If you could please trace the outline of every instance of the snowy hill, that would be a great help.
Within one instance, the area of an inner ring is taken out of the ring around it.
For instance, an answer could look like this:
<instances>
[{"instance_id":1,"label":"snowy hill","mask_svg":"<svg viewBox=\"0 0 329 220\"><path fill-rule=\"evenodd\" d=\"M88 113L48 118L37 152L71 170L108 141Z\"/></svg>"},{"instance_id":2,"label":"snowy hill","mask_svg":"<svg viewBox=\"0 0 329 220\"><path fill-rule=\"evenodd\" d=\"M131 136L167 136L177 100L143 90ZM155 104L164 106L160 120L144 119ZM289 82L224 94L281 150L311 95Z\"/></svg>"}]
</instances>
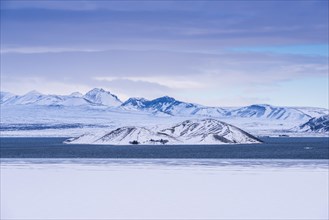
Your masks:
<instances>
[{"instance_id":1,"label":"snowy hill","mask_svg":"<svg viewBox=\"0 0 329 220\"><path fill-rule=\"evenodd\" d=\"M90 133L82 135L76 138L72 138L65 141L65 143L82 144L100 144L123 145L127 145L135 143L136 144L160 144L162 140L167 140L171 142L169 143L174 143L179 142L173 138L166 135L155 132L150 129L143 127L130 126L118 128L107 133L97 134Z\"/></svg>"},{"instance_id":2,"label":"snowy hill","mask_svg":"<svg viewBox=\"0 0 329 220\"><path fill-rule=\"evenodd\" d=\"M193 120L187 120L166 128L157 130L153 128L149 128L132 126L118 128L107 133L97 134L85 134L75 138L68 139L65 143L84 144L108 144L113 145L142 144L148 145L149 144L211 144L246 143L260 143L260 140L244 131L236 127L215 119L195 119Z\"/></svg>"},{"instance_id":3,"label":"snowy hill","mask_svg":"<svg viewBox=\"0 0 329 220\"><path fill-rule=\"evenodd\" d=\"M108 106L118 106L122 104L122 103L118 98L116 95L112 94L109 92L102 89L95 88L88 92L84 95L84 98L92 103Z\"/></svg>"},{"instance_id":4,"label":"snowy hill","mask_svg":"<svg viewBox=\"0 0 329 220\"><path fill-rule=\"evenodd\" d=\"M299 130L305 132L329 132L329 115L322 115L324 116L316 117L311 119L307 122L299 126Z\"/></svg>"},{"instance_id":5,"label":"snowy hill","mask_svg":"<svg viewBox=\"0 0 329 220\"><path fill-rule=\"evenodd\" d=\"M184 143L204 143L208 144L227 143L256 143L261 141L244 131L236 127L218 120L209 118L207 119L203 119L187 120L177 124L169 128L161 130L161 133L166 134L178 139L182 139Z\"/></svg>"}]
</instances>

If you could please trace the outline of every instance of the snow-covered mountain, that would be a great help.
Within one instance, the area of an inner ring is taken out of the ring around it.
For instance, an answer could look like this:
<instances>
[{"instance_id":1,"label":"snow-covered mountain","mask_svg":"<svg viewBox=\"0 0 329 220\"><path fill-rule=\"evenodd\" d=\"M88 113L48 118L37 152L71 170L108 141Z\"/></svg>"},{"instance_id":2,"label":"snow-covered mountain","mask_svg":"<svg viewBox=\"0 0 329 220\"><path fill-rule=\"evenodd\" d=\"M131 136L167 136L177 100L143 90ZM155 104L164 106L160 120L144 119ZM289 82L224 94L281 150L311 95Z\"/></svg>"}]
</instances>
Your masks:
<instances>
[{"instance_id":1,"label":"snow-covered mountain","mask_svg":"<svg viewBox=\"0 0 329 220\"><path fill-rule=\"evenodd\" d=\"M297 125L306 122L312 118L328 114L328 109L318 108L278 107L265 104L257 104L244 107L229 108L221 107L208 107L197 104L180 101L174 98L166 96L150 100L143 98L130 98L123 103L120 100L117 96L103 89L96 88L91 90L84 95L80 93L76 92L69 95L48 95L42 94L36 91L32 91L24 95L20 96L5 92L1 92L1 105L31 105L54 106L93 106L114 107L126 111L137 111L151 113L154 115L180 116L191 117L202 117L231 118L245 118L286 121L295 121Z\"/></svg>"},{"instance_id":2,"label":"snow-covered mountain","mask_svg":"<svg viewBox=\"0 0 329 220\"><path fill-rule=\"evenodd\" d=\"M0 104L1 104L14 97L15 97L15 94L14 94L7 92L0 92Z\"/></svg>"},{"instance_id":3,"label":"snow-covered mountain","mask_svg":"<svg viewBox=\"0 0 329 220\"><path fill-rule=\"evenodd\" d=\"M84 95L84 98L92 103L108 106L120 106L122 103L116 95L112 94L108 91L106 91L103 89L95 88L88 92Z\"/></svg>"},{"instance_id":4,"label":"snow-covered mountain","mask_svg":"<svg viewBox=\"0 0 329 220\"><path fill-rule=\"evenodd\" d=\"M319 117L323 115L329 114L329 110L324 108L308 107L296 107L294 108L308 115L312 118L317 117Z\"/></svg>"},{"instance_id":5,"label":"snow-covered mountain","mask_svg":"<svg viewBox=\"0 0 329 220\"><path fill-rule=\"evenodd\" d=\"M292 121L305 122L315 116L320 116L324 114L328 114L328 110L320 108L307 108L287 107L278 107L265 104L257 104L244 107L231 108L219 107L210 107L179 101L170 97L166 96L152 100L147 100L143 98L131 98L129 99L121 105L124 109L131 110L137 110L155 113L160 112L170 115L177 116L201 116L206 117L229 118L249 118L271 120Z\"/></svg>"},{"instance_id":6,"label":"snow-covered mountain","mask_svg":"<svg viewBox=\"0 0 329 220\"><path fill-rule=\"evenodd\" d=\"M69 95L46 95L41 93L37 91L32 91L24 95L20 96L16 96L9 93L1 92L1 104L6 105L30 105L53 106L82 106L95 105L110 106L112 107L121 105L122 102L114 95L102 89L94 89L83 95L79 92L75 92Z\"/></svg>"},{"instance_id":7,"label":"snow-covered mountain","mask_svg":"<svg viewBox=\"0 0 329 220\"><path fill-rule=\"evenodd\" d=\"M74 123L84 121L96 125L100 124L105 125L110 122L115 127L123 127L129 125L132 119L139 122L133 125L140 126L145 126L145 117L152 124L159 124L161 120L166 124L189 119L215 118L237 126L253 134L262 135L272 135L279 134L293 130L300 134L300 130L306 133L315 134L309 129L300 129L299 126L306 123L311 119L315 117L320 117L329 113L328 109L309 107L282 107L263 104L258 104L242 107L209 107L177 100L174 98L166 96L151 100L143 98L131 98L122 103L117 96L102 89L95 88L85 94L76 92L69 95L46 95L36 91L32 91L24 95L19 96L6 92L1 92L1 122L9 124L12 123L16 124L21 122L33 124L46 122L67 124L72 122L70 118L75 118Z\"/></svg>"},{"instance_id":8,"label":"snow-covered mountain","mask_svg":"<svg viewBox=\"0 0 329 220\"><path fill-rule=\"evenodd\" d=\"M315 117L311 119L307 122L299 126L298 130L300 131L307 132L329 132L329 115L322 115L324 116L316 117Z\"/></svg>"},{"instance_id":9,"label":"snow-covered mountain","mask_svg":"<svg viewBox=\"0 0 329 220\"><path fill-rule=\"evenodd\" d=\"M210 119L201 119L187 120L169 127L162 129L149 128L132 126L118 128L107 133L97 134L85 134L75 138L71 138L65 141L65 143L84 144L105 144L116 145L139 144L212 144L253 143L262 143L259 139L236 127L215 119L208 118Z\"/></svg>"},{"instance_id":10,"label":"snow-covered mountain","mask_svg":"<svg viewBox=\"0 0 329 220\"><path fill-rule=\"evenodd\" d=\"M78 92L74 92L69 95L69 96L76 97L83 97L84 95L82 93Z\"/></svg>"},{"instance_id":11,"label":"snow-covered mountain","mask_svg":"<svg viewBox=\"0 0 329 220\"><path fill-rule=\"evenodd\" d=\"M70 96L50 95L46 95L36 91L32 91L22 96L13 96L2 103L4 105L33 105L54 106L74 106L89 105L92 103L91 102L81 97L68 95Z\"/></svg>"},{"instance_id":12,"label":"snow-covered mountain","mask_svg":"<svg viewBox=\"0 0 329 220\"><path fill-rule=\"evenodd\" d=\"M275 107L270 105L264 104L260 104L258 105L252 105L232 110L232 111L227 111L226 116L231 117L252 118L272 119L279 120L307 120L311 118L311 116L297 109L290 107Z\"/></svg>"},{"instance_id":13,"label":"snow-covered mountain","mask_svg":"<svg viewBox=\"0 0 329 220\"><path fill-rule=\"evenodd\" d=\"M131 98L129 99L121 105L124 108L130 110L138 110L150 112L154 113L159 112L165 113L169 115L193 115L196 110L202 106L200 105L189 103L179 101L173 98L168 96L164 96L153 100L149 100L142 98Z\"/></svg>"}]
</instances>

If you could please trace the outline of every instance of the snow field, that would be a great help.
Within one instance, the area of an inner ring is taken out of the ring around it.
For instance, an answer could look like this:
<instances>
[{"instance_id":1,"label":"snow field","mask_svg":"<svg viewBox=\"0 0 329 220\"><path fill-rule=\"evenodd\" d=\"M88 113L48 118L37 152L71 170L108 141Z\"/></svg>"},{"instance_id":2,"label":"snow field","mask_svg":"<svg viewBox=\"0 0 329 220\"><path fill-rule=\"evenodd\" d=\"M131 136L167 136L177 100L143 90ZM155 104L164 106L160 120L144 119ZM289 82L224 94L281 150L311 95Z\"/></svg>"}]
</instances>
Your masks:
<instances>
[{"instance_id":1,"label":"snow field","mask_svg":"<svg viewBox=\"0 0 329 220\"><path fill-rule=\"evenodd\" d=\"M17 160L8 159L1 162L1 219L8 219L328 219L328 164L316 165L302 165L294 165L294 162L280 162L261 160L252 160L240 163L233 160L223 161L219 164L215 162L185 162L177 165L177 160L135 160L113 160L109 163L104 160L84 160L80 159L63 163L60 159L56 160L40 160L24 162Z\"/></svg>"}]
</instances>

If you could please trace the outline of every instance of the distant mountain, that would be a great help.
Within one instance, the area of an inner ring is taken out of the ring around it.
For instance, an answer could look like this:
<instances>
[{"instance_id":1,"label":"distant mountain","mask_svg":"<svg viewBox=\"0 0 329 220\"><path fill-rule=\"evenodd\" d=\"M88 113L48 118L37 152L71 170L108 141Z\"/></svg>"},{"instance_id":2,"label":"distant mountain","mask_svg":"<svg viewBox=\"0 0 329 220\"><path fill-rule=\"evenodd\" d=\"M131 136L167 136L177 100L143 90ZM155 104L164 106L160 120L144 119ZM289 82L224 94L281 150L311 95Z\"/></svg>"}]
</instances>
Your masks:
<instances>
[{"instance_id":1,"label":"distant mountain","mask_svg":"<svg viewBox=\"0 0 329 220\"><path fill-rule=\"evenodd\" d=\"M45 95L39 92L35 91L33 91L21 96L15 96L9 99L8 99L4 102L1 104L8 105L33 105L54 106L73 106L90 105L91 103L87 100L83 98L74 96L70 96L50 95Z\"/></svg>"},{"instance_id":2,"label":"distant mountain","mask_svg":"<svg viewBox=\"0 0 329 220\"><path fill-rule=\"evenodd\" d=\"M40 100L45 97L45 96L38 92L34 90L22 96L15 96L9 99L8 99L3 103L7 104L16 105L21 105L34 103Z\"/></svg>"},{"instance_id":3,"label":"distant mountain","mask_svg":"<svg viewBox=\"0 0 329 220\"><path fill-rule=\"evenodd\" d=\"M0 104L1 104L14 97L15 97L15 94L14 94L7 92L0 92Z\"/></svg>"},{"instance_id":4,"label":"distant mountain","mask_svg":"<svg viewBox=\"0 0 329 220\"><path fill-rule=\"evenodd\" d=\"M196 116L213 117L218 117L222 118L226 116L229 111L229 109L222 108L218 107L211 107L201 106L194 110L192 114Z\"/></svg>"},{"instance_id":5,"label":"distant mountain","mask_svg":"<svg viewBox=\"0 0 329 220\"><path fill-rule=\"evenodd\" d=\"M221 118L222 120L233 119L252 119L259 122L263 120L270 121L290 122L291 126L297 126L300 124L305 123L312 118L321 116L329 113L328 109L307 107L280 107L264 104L256 104L248 106L231 108L219 107L209 107L187 102L179 101L172 97L165 96L151 100L143 98L130 98L126 101L123 104L118 97L110 92L99 88L95 88L84 94L76 92L69 95L46 95L36 91L32 91L24 95L20 96L5 92L1 92L1 105L15 105L62 106L71 107L69 106L106 107L112 107L118 111L131 112L144 112L159 116L205 117Z\"/></svg>"},{"instance_id":6,"label":"distant mountain","mask_svg":"<svg viewBox=\"0 0 329 220\"><path fill-rule=\"evenodd\" d=\"M68 96L75 97L83 97L83 94L79 92L74 92L72 93Z\"/></svg>"},{"instance_id":7,"label":"distant mountain","mask_svg":"<svg viewBox=\"0 0 329 220\"><path fill-rule=\"evenodd\" d=\"M202 109L207 108L197 104L183 102L167 96L166 96L151 100L147 100L143 98L131 98L124 102L121 106L129 110L138 110L150 112L154 113L159 112L165 113L169 115L181 115L185 116L190 115L194 115Z\"/></svg>"},{"instance_id":8,"label":"distant mountain","mask_svg":"<svg viewBox=\"0 0 329 220\"><path fill-rule=\"evenodd\" d=\"M141 127L130 126L118 128L107 133L103 133L99 135L95 134L87 134L66 140L65 143L84 144L111 144L116 145L139 144L218 144L249 143L262 143L259 139L236 127L215 119L197 119L193 120L187 120L164 129L158 130Z\"/></svg>"},{"instance_id":9,"label":"distant mountain","mask_svg":"<svg viewBox=\"0 0 329 220\"><path fill-rule=\"evenodd\" d=\"M308 132L329 132L329 115L322 115L324 116L316 117L315 117L311 119L307 122L299 126L299 131Z\"/></svg>"},{"instance_id":10,"label":"distant mountain","mask_svg":"<svg viewBox=\"0 0 329 220\"><path fill-rule=\"evenodd\" d=\"M88 92L83 96L84 98L92 103L108 106L120 106L122 103L118 98L116 95L109 93L111 92L106 91L103 89L95 88Z\"/></svg>"},{"instance_id":11,"label":"distant mountain","mask_svg":"<svg viewBox=\"0 0 329 220\"><path fill-rule=\"evenodd\" d=\"M137 110L150 112L154 113L159 112L165 113L170 115L189 116L217 117L222 118L246 118L263 119L278 120L301 121L306 121L313 117L306 113L310 112L310 110L305 108L304 111L291 107L277 107L269 105L264 104L254 105L238 108L231 108L209 107L203 106L201 105L183 102L167 96L159 98L150 101L142 98L131 98L124 102L121 106L129 110ZM325 109L318 109L317 113L325 112ZM314 107L313 111L314 115L316 110Z\"/></svg>"},{"instance_id":12,"label":"distant mountain","mask_svg":"<svg viewBox=\"0 0 329 220\"><path fill-rule=\"evenodd\" d=\"M1 92L1 104L6 105L28 105L51 106L87 106L94 105L92 106L99 105L110 106L112 107L121 105L122 102L114 95L102 89L93 89L84 95L78 92L75 92L70 95L46 95L41 93L37 91L32 91L24 95L20 96L16 96L9 93Z\"/></svg>"},{"instance_id":13,"label":"distant mountain","mask_svg":"<svg viewBox=\"0 0 329 220\"><path fill-rule=\"evenodd\" d=\"M329 110L324 108L308 107L296 107L294 108L308 115L312 118L317 117L319 117L323 115L329 114Z\"/></svg>"},{"instance_id":14,"label":"distant mountain","mask_svg":"<svg viewBox=\"0 0 329 220\"><path fill-rule=\"evenodd\" d=\"M260 104L258 105L252 105L240 108L234 109L232 111L228 111L225 115L231 117L252 118L268 119L283 120L307 120L311 118L312 117L299 110L291 107L275 107L270 105L264 104Z\"/></svg>"},{"instance_id":15,"label":"distant mountain","mask_svg":"<svg viewBox=\"0 0 329 220\"><path fill-rule=\"evenodd\" d=\"M120 105L126 109L131 110L141 110L145 109L147 101L148 103L149 101L149 100L142 98L129 98L128 100L121 104L123 105Z\"/></svg>"}]
</instances>

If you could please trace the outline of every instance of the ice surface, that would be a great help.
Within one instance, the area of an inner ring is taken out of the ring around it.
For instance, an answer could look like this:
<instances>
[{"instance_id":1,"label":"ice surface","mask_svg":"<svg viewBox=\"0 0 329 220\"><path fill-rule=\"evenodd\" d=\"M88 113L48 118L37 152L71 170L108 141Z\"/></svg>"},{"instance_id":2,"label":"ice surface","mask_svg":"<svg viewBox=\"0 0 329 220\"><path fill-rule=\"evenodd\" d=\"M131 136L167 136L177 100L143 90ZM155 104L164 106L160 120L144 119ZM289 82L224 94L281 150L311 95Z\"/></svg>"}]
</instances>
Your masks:
<instances>
[{"instance_id":1,"label":"ice surface","mask_svg":"<svg viewBox=\"0 0 329 220\"><path fill-rule=\"evenodd\" d=\"M67 160L61 159L1 159L1 219L328 219L328 160L181 160L177 159L159 160L71 159Z\"/></svg>"}]
</instances>

